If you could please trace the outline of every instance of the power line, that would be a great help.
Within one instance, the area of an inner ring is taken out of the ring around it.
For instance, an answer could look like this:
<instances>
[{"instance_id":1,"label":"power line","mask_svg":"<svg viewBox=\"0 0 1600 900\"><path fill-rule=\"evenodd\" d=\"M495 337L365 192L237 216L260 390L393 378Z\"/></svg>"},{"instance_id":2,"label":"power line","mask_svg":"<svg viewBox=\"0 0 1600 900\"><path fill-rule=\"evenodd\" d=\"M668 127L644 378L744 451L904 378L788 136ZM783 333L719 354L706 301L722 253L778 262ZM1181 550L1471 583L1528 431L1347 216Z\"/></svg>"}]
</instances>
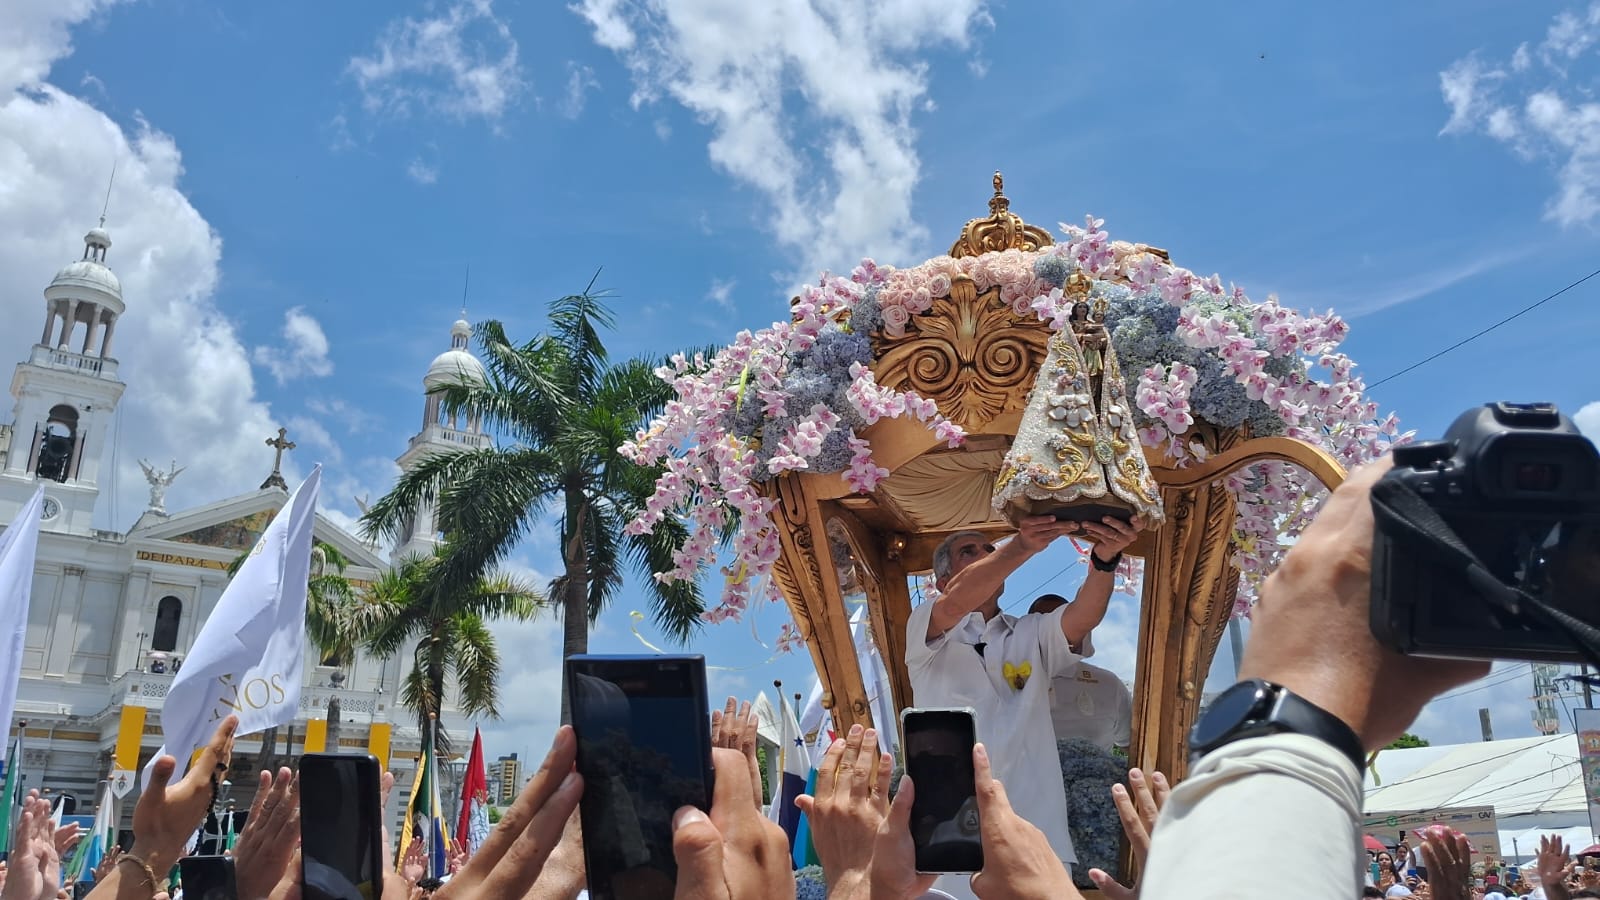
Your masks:
<instances>
[{"instance_id":1,"label":"power line","mask_svg":"<svg viewBox=\"0 0 1600 900\"><path fill-rule=\"evenodd\" d=\"M1488 675L1471 685L1439 697L1434 698L1433 702L1453 699L1513 681L1531 673L1533 664L1527 663L1525 672L1521 665L1508 670L1504 670L1496 675Z\"/></svg>"},{"instance_id":2,"label":"power line","mask_svg":"<svg viewBox=\"0 0 1600 900\"><path fill-rule=\"evenodd\" d=\"M1591 273L1477 332L1424 359L1369 385L1367 389L1370 390L1406 374L1455 350L1503 326L1554 299L1600 274L1600 268Z\"/></svg>"}]
</instances>

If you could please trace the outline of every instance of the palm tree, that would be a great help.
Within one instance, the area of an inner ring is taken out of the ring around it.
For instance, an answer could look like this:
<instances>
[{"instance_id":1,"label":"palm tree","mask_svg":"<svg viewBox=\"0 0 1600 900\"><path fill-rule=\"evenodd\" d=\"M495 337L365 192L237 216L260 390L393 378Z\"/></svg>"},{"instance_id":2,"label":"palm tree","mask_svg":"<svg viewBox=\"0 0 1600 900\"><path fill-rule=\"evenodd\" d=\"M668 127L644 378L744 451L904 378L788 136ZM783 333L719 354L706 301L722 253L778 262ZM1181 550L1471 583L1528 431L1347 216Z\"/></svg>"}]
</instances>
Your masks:
<instances>
[{"instance_id":1,"label":"palm tree","mask_svg":"<svg viewBox=\"0 0 1600 900\"><path fill-rule=\"evenodd\" d=\"M441 565L445 547L434 556L408 556L380 577L352 613L350 622L361 635L360 646L383 659L395 655L413 638L418 639L411 669L403 681L400 701L417 715L420 728L440 715L448 679L453 677L459 693L458 709L468 716L485 715L498 718L498 680L501 659L486 620L504 617L527 621L544 601L536 588L520 579L504 575L477 578L461 590L447 594L433 590L434 570ZM442 728L436 731L438 749L448 752L450 743Z\"/></svg>"},{"instance_id":2,"label":"palm tree","mask_svg":"<svg viewBox=\"0 0 1600 900\"><path fill-rule=\"evenodd\" d=\"M563 611L563 655L586 652L589 626L622 589L624 562L639 576L658 625L673 641L686 641L699 626L704 603L694 582L660 583L651 575L675 567L673 556L687 535L681 524L672 519L645 535L625 535L623 527L643 509L661 470L634 465L617 451L674 396L672 388L653 373L661 361L638 358L612 364L599 333L614 326L613 316L591 284L582 293L561 298L550 305L548 333L514 346L498 321L485 322L478 331L488 374L486 383L461 382L440 389L446 409L475 415L510 441L500 446L435 454L410 471L363 517L368 533L395 536L418 503L437 501L440 527L450 538L431 589L448 595L492 568L549 512L558 512L563 571L548 586Z\"/></svg>"},{"instance_id":3,"label":"palm tree","mask_svg":"<svg viewBox=\"0 0 1600 900\"><path fill-rule=\"evenodd\" d=\"M354 658L356 632L351 618L354 594L352 586L344 574L350 562L338 549L321 540L313 540L307 590L306 626L307 634L321 661L326 665L343 666ZM256 770L271 768L276 757L277 726L272 726L263 733ZM236 557L226 570L231 579L250 555L246 553ZM292 753L292 735L289 747Z\"/></svg>"}]
</instances>

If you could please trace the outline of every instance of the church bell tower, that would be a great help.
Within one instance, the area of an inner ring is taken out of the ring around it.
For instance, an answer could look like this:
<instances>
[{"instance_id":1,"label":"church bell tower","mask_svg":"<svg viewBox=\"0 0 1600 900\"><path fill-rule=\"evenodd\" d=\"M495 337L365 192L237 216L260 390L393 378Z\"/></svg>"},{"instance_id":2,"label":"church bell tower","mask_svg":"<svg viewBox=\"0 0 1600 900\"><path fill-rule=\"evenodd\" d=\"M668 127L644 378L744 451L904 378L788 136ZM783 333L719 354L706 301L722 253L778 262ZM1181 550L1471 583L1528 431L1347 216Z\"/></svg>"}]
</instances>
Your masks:
<instances>
[{"instance_id":1,"label":"church bell tower","mask_svg":"<svg viewBox=\"0 0 1600 900\"><path fill-rule=\"evenodd\" d=\"M111 354L116 323L125 310L119 278L105 265L111 240L102 223L86 234L83 257L62 268L44 290L45 314L41 337L15 371L11 386L14 403L11 424L0 427L0 522L10 521L42 482L46 489L44 528L54 531L89 535L99 490L100 466L106 451L115 407L126 386L117 379L118 362Z\"/></svg>"}]
</instances>

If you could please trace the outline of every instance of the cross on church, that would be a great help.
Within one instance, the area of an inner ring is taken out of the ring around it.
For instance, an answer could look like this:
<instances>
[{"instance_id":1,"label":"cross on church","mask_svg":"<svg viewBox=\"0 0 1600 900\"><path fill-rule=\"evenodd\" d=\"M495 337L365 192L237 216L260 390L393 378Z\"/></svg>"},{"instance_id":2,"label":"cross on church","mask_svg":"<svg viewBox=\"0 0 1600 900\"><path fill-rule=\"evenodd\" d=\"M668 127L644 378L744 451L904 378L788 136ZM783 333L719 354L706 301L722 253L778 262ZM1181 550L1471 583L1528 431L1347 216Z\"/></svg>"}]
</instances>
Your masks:
<instances>
[{"instance_id":1,"label":"cross on church","mask_svg":"<svg viewBox=\"0 0 1600 900\"><path fill-rule=\"evenodd\" d=\"M264 441L267 446L275 448L276 453L272 472L262 484L261 489L276 487L287 491L287 485L281 474L281 463L284 452L296 448L296 444L286 439L287 429L280 426L276 438L269 438Z\"/></svg>"}]
</instances>

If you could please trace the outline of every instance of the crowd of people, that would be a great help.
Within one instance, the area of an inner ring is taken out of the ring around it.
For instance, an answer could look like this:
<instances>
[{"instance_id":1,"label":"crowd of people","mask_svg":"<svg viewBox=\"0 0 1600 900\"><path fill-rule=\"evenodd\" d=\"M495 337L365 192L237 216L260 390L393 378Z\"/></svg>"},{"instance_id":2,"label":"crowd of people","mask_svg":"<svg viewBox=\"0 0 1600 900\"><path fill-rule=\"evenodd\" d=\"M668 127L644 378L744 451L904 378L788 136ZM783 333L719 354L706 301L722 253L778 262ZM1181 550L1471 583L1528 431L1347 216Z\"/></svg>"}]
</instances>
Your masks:
<instances>
[{"instance_id":1,"label":"crowd of people","mask_svg":"<svg viewBox=\"0 0 1600 900\"><path fill-rule=\"evenodd\" d=\"M1405 657L1377 643L1368 626L1372 529L1369 491L1388 464L1358 469L1334 494L1264 587L1240 675L1289 691L1337 724L1321 734L1281 728L1212 742L1179 785L1135 769L1112 793L1139 875L1127 886L1098 870L1091 877L1109 900L1266 896L1314 900L1371 896L1493 900L1499 884L1475 884L1471 849L1461 834L1437 828L1420 833L1418 873L1362 851L1359 830L1362 784L1359 756L1393 741L1433 697L1484 674L1488 664ZM1012 541L994 548L979 535L957 535L935 561L942 594L912 613L909 661L919 704L973 706L980 737L972 752L983 854L982 872L938 881L981 898L1075 898L1059 771L1055 766L1050 683L1082 661L1083 643L1105 612L1114 565L1136 526L1108 522L1077 526L1030 519ZM910 900L934 891L935 876L917 873L909 820L918 785L904 776L891 796L892 756L879 752L875 731L854 726L825 751L814 793L801 797L831 899ZM577 742L571 727L561 727L544 761L484 843L441 884L424 883L414 857L389 866L376 893L385 898L574 898L585 889L582 837L575 810L586 786L575 768ZM678 867L675 896L684 900L782 900L797 891L786 834L761 812L761 781L751 717L719 714L713 726L714 789L709 809L683 807L673 818L672 852ZM214 802L218 779L230 763L237 720L229 717L180 780L171 757L159 758L133 812L132 847L104 862L88 895L95 900L148 900L172 895L169 875ZM300 898L298 783L289 769L262 773L248 820L231 852L239 899ZM1069 533L1095 541L1095 568L1072 603L1014 618L998 611L1004 580L1022 561ZM61 884L61 856L77 837L74 827L55 829L46 802L31 796L25 804L0 900L48 900L72 893ZM1546 840L1538 858L1536 898L1589 897L1594 874L1572 864L1559 840ZM990 676L1018 660L1032 662L1033 680ZM1259 853L1263 835L1272 843L1269 859Z\"/></svg>"}]
</instances>

